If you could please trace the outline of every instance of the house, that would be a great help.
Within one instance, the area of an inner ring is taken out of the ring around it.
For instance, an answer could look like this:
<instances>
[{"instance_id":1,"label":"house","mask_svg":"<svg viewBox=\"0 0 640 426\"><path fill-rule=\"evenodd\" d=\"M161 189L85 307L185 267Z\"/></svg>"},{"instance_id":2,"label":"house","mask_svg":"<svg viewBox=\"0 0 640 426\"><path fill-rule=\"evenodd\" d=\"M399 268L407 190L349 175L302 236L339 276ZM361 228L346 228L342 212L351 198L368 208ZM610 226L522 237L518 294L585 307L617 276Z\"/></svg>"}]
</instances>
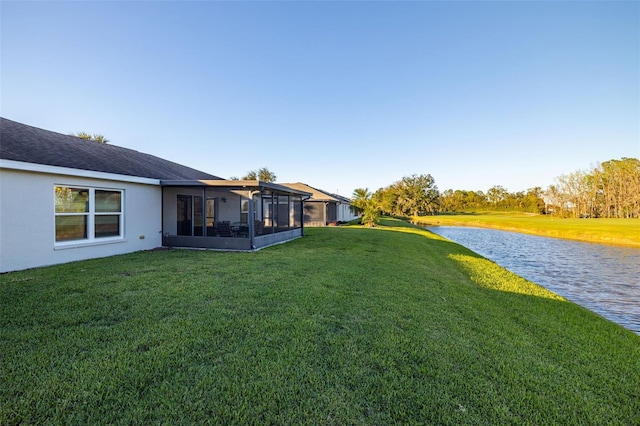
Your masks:
<instances>
[{"instance_id":1,"label":"house","mask_svg":"<svg viewBox=\"0 0 640 426\"><path fill-rule=\"evenodd\" d=\"M26 125L0 117L0 272L4 272L162 247L182 247L236 250L253 250L303 236L303 199L309 196L307 192L275 184L251 180L231 181L151 155L110 144L103 144Z\"/></svg>"},{"instance_id":2,"label":"house","mask_svg":"<svg viewBox=\"0 0 640 426\"><path fill-rule=\"evenodd\" d=\"M281 185L292 189L306 192L312 195L304 201L304 226L326 226L332 223L341 222L346 222L358 218L356 211L351 204L351 200L345 197L327 192L310 186L304 183L299 182L295 183L282 183Z\"/></svg>"}]
</instances>

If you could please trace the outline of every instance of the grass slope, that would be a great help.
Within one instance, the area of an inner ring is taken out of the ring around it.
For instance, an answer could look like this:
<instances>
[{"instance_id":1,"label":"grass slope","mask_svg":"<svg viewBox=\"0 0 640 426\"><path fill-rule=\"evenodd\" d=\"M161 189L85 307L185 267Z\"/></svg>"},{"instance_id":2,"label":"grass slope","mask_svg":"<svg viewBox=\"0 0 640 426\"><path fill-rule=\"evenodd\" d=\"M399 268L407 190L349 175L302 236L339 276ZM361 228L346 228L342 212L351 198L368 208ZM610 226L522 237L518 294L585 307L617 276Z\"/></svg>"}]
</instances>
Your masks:
<instances>
[{"instance_id":1,"label":"grass slope","mask_svg":"<svg viewBox=\"0 0 640 426\"><path fill-rule=\"evenodd\" d=\"M640 337L510 273L462 247L423 230L395 227L372 229L348 228L308 229L306 238L253 253L231 253L175 250L138 253L0 275L0 424L332 424L640 424Z\"/></svg>"},{"instance_id":2,"label":"grass slope","mask_svg":"<svg viewBox=\"0 0 640 426\"><path fill-rule=\"evenodd\" d=\"M414 223L425 226L467 226L491 228L543 236L576 240L596 243L620 245L640 248L640 219L608 219L604 218L592 219L566 219L549 216L515 212L482 212L476 213L445 214L434 216L418 216L411 218Z\"/></svg>"}]
</instances>

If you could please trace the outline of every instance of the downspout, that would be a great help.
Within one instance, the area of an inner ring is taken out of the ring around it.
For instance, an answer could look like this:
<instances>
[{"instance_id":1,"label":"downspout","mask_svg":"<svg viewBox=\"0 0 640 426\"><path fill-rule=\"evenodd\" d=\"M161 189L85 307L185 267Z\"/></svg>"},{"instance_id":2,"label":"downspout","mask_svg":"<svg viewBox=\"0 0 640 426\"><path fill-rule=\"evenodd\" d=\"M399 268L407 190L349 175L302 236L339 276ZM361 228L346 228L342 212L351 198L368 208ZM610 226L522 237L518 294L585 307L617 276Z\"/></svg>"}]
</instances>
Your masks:
<instances>
[{"instance_id":1,"label":"downspout","mask_svg":"<svg viewBox=\"0 0 640 426\"><path fill-rule=\"evenodd\" d=\"M160 229L161 237L161 247L165 246L164 225L164 195L165 187L161 185L161 231Z\"/></svg>"},{"instance_id":2,"label":"downspout","mask_svg":"<svg viewBox=\"0 0 640 426\"><path fill-rule=\"evenodd\" d=\"M306 198L301 197L301 202L300 200L301 205L300 214L300 220L302 232L301 231L302 236L305 236L304 229L304 202L309 199L311 198L311 196L307 196Z\"/></svg>"},{"instance_id":3,"label":"downspout","mask_svg":"<svg viewBox=\"0 0 640 426\"><path fill-rule=\"evenodd\" d=\"M329 225L328 224L328 208L329 202L325 201L324 204L324 218L325 226Z\"/></svg>"}]
</instances>

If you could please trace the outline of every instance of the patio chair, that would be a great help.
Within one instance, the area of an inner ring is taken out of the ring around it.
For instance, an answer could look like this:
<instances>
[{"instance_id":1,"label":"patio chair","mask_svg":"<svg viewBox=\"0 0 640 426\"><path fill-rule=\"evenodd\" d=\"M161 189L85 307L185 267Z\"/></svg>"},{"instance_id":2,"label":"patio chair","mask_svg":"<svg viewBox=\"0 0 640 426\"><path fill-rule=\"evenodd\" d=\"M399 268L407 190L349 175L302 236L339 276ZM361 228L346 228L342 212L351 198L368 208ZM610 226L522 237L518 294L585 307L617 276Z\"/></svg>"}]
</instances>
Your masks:
<instances>
[{"instance_id":1,"label":"patio chair","mask_svg":"<svg viewBox=\"0 0 640 426\"><path fill-rule=\"evenodd\" d=\"M231 227L230 222L228 221L222 221L217 223L217 228L219 236L224 237L234 237Z\"/></svg>"}]
</instances>

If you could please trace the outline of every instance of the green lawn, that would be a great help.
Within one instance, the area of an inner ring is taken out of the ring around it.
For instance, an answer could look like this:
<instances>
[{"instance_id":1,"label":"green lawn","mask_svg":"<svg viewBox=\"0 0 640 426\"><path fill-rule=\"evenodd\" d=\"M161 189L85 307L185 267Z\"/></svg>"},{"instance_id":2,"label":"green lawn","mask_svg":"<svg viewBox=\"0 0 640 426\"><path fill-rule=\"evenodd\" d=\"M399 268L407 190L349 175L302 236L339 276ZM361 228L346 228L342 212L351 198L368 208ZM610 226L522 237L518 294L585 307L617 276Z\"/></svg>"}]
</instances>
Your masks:
<instances>
[{"instance_id":1,"label":"green lawn","mask_svg":"<svg viewBox=\"0 0 640 426\"><path fill-rule=\"evenodd\" d=\"M423 225L464 226L485 227L551 237L570 239L590 242L640 247L640 219L566 219L549 216L515 212L481 212L475 213L445 214L434 216L417 216L411 219L414 223Z\"/></svg>"},{"instance_id":2,"label":"green lawn","mask_svg":"<svg viewBox=\"0 0 640 426\"><path fill-rule=\"evenodd\" d=\"M423 230L401 227L399 221L385 220L390 227L371 229L353 227L306 229L307 237L252 253L173 250L144 252L0 275L0 424L452 424L640 424L640 337L505 270L462 247Z\"/></svg>"}]
</instances>

